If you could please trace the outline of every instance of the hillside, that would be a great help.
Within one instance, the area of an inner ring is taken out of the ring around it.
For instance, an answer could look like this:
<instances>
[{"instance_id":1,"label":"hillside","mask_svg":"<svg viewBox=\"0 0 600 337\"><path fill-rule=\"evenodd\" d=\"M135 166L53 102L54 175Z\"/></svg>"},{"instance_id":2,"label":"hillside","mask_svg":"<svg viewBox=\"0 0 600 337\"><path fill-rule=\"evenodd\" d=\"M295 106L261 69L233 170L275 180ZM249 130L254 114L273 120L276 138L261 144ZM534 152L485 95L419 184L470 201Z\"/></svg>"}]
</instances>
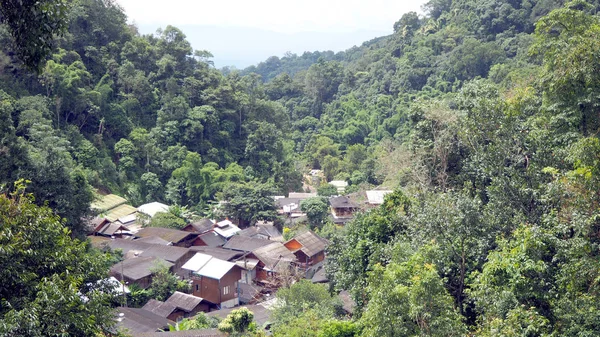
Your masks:
<instances>
[{"instance_id":1,"label":"hillside","mask_svg":"<svg viewBox=\"0 0 600 337\"><path fill-rule=\"evenodd\" d=\"M424 16L407 12L394 24L394 33L339 53L325 51L275 57L241 71L218 70L212 65L210 51L192 49L183 31L169 25L155 35L140 35L134 26L127 26L126 14L111 1L80 0L69 10L67 32L57 39L39 74L23 66L6 27L0 30L0 154L0 182L7 192L20 177L29 180L27 191L58 213L77 237L84 234L83 222L95 193L116 193L135 205L156 201L183 206L200 214L214 215L212 205L222 199L240 207L228 214L248 221L275 220L272 214L246 214L249 203L302 190L305 174L312 169L322 169L325 181L347 180L347 194L378 187L395 190L381 207L359 215L344 228L328 223L314 230L331 240L326 268L332 291L349 291L357 305L352 321L341 320L331 307L306 310L279 317L273 331L275 336L290 336L307 321L315 322L315 331L327 331L329 319L351 324L355 335L368 336L588 336L600 331L598 287L598 205L600 141L599 19L597 2L548 0L499 1L430 0Z\"/></svg>"}]
</instances>

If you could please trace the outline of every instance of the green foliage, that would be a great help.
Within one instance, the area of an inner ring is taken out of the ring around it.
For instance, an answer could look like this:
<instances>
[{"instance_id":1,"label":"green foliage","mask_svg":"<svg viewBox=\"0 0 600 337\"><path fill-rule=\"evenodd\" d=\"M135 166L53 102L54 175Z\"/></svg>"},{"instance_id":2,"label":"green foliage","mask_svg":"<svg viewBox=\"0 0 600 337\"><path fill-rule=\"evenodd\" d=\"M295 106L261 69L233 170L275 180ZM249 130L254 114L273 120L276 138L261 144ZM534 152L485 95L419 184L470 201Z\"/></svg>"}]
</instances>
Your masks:
<instances>
[{"instance_id":1,"label":"green foliage","mask_svg":"<svg viewBox=\"0 0 600 337\"><path fill-rule=\"evenodd\" d=\"M278 217L272 195L275 195L273 186L269 184L236 184L231 186L223 192L224 199L228 201L224 211L226 215L239 219L240 223L247 224L253 223L260 220L273 221Z\"/></svg>"},{"instance_id":2,"label":"green foliage","mask_svg":"<svg viewBox=\"0 0 600 337\"><path fill-rule=\"evenodd\" d=\"M107 272L111 262L111 257L94 250L86 243L70 237L70 233L61 220L49 208L36 206L32 201L32 196L23 193L25 186L17 182L15 192L9 196L0 194L0 226L1 262L0 275L3 281L0 287L0 295L2 302L0 313L0 336L43 336L67 334L72 335L93 335L109 329L113 323L113 317L109 305L112 295L108 284L101 281L107 277Z\"/></svg>"},{"instance_id":3,"label":"green foliage","mask_svg":"<svg viewBox=\"0 0 600 337\"><path fill-rule=\"evenodd\" d=\"M165 228L180 229L184 228L187 224L185 220L170 212L159 212L154 215L148 224L149 227L158 227Z\"/></svg>"},{"instance_id":4,"label":"green foliage","mask_svg":"<svg viewBox=\"0 0 600 337\"><path fill-rule=\"evenodd\" d=\"M174 325L169 325L169 331L184 331L189 330L208 329L212 329L217 328L220 323L218 317L209 317L203 313L198 313L197 315L191 318L185 318Z\"/></svg>"},{"instance_id":5,"label":"green foliage","mask_svg":"<svg viewBox=\"0 0 600 337\"><path fill-rule=\"evenodd\" d=\"M310 198L302 201L300 207L302 212L306 213L309 223L312 228L321 228L324 224L329 213L329 205L327 199L323 197L317 197L313 198Z\"/></svg>"},{"instance_id":6,"label":"green foliage","mask_svg":"<svg viewBox=\"0 0 600 337\"><path fill-rule=\"evenodd\" d=\"M218 329L219 331L227 333L232 336L241 336L248 332L252 332L256 331L256 325L253 321L254 315L251 311L244 307L234 310L222 321L218 325Z\"/></svg>"},{"instance_id":7,"label":"green foliage","mask_svg":"<svg viewBox=\"0 0 600 337\"><path fill-rule=\"evenodd\" d=\"M189 283L184 280L180 280L178 276L170 272L168 267L163 264L157 264L152 270L152 282L149 288L152 298L160 301L164 301L172 295L175 291L188 292L190 287Z\"/></svg>"},{"instance_id":8,"label":"green foliage","mask_svg":"<svg viewBox=\"0 0 600 337\"><path fill-rule=\"evenodd\" d=\"M317 190L317 194L322 197L326 197L339 195L336 187L330 184L322 184Z\"/></svg>"}]
</instances>

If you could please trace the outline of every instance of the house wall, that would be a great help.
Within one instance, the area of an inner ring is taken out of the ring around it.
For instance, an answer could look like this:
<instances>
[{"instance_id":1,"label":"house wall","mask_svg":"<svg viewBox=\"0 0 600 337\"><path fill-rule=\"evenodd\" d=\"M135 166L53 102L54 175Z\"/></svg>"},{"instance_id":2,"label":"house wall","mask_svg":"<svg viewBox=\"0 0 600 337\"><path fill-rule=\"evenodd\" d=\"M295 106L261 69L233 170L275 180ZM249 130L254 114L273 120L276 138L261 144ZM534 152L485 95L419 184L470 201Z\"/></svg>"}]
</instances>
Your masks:
<instances>
[{"instance_id":1,"label":"house wall","mask_svg":"<svg viewBox=\"0 0 600 337\"><path fill-rule=\"evenodd\" d=\"M325 253L323 250L312 257L309 261L310 265L315 264L324 260L325 258Z\"/></svg>"},{"instance_id":2,"label":"house wall","mask_svg":"<svg viewBox=\"0 0 600 337\"><path fill-rule=\"evenodd\" d=\"M209 278L200 276L194 276L192 286L193 295L196 296L201 297L210 302L219 305L224 302L238 298L238 288L237 284L241 278L241 268L235 266L219 280ZM229 286L229 291L227 295L223 293L224 288Z\"/></svg>"}]
</instances>

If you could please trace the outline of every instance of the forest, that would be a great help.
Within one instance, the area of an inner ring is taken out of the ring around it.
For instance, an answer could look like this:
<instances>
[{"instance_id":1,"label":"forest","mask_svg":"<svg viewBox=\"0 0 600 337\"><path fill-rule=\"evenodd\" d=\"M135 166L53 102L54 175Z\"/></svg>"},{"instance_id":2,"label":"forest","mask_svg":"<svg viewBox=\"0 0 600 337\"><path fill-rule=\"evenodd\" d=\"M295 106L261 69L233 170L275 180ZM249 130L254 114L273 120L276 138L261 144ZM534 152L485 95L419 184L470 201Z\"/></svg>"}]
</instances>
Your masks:
<instances>
[{"instance_id":1,"label":"forest","mask_svg":"<svg viewBox=\"0 0 600 337\"><path fill-rule=\"evenodd\" d=\"M127 20L126 13L112 0L43 1L39 42L27 40L11 6L2 2L0 16L0 277L0 317L0 336L95 335L110 326L107 301L89 285L106 274L112 257L86 245L84 221L97 194L118 193L135 205L159 200L205 216L216 216L214 205L223 200L230 202L223 214L251 222L276 219L264 197L305 191L305 175L312 169L322 169L325 181L347 180L346 194L377 187L394 190L380 207L360 214L344 227L321 221L312 228L330 241L326 267L329 288L300 283L277 293L287 303L274 313L273 336L597 336L600 331L600 71L600 2L577 0L431 0L423 6L424 14L406 13L393 25L394 33L338 53L328 51L274 56L248 69L214 68L210 51L193 49L182 30L170 25L151 35L142 35ZM351 318L342 313L334 295L347 290L357 305ZM72 306L71 314L62 316L51 309ZM81 305L80 294L91 297Z\"/></svg>"}]
</instances>

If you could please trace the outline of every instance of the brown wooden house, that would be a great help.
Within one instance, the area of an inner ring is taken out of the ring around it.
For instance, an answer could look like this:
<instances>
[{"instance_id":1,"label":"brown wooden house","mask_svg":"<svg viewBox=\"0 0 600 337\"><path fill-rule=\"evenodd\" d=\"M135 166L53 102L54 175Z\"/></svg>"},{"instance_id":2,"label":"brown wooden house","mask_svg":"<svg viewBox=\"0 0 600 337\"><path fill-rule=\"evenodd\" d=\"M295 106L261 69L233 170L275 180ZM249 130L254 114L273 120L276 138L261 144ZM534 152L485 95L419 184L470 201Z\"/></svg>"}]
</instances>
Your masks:
<instances>
[{"instance_id":1,"label":"brown wooden house","mask_svg":"<svg viewBox=\"0 0 600 337\"><path fill-rule=\"evenodd\" d=\"M198 253L184 265L183 268L190 271L192 282L192 291L194 296L200 297L213 304L218 308L227 308L239 305L238 283L241 277L241 268L234 263L227 261L215 258L209 255Z\"/></svg>"},{"instance_id":2,"label":"brown wooden house","mask_svg":"<svg viewBox=\"0 0 600 337\"><path fill-rule=\"evenodd\" d=\"M299 235L284 243L285 247L289 249L296 257L299 263L303 265L306 268L324 260L325 256L325 249L327 248L328 242L311 231L307 231Z\"/></svg>"},{"instance_id":3,"label":"brown wooden house","mask_svg":"<svg viewBox=\"0 0 600 337\"><path fill-rule=\"evenodd\" d=\"M353 218L354 214L360 207L345 196L339 196L337 197L333 197L328 200L330 204L334 222L337 223L343 224L347 222Z\"/></svg>"}]
</instances>

